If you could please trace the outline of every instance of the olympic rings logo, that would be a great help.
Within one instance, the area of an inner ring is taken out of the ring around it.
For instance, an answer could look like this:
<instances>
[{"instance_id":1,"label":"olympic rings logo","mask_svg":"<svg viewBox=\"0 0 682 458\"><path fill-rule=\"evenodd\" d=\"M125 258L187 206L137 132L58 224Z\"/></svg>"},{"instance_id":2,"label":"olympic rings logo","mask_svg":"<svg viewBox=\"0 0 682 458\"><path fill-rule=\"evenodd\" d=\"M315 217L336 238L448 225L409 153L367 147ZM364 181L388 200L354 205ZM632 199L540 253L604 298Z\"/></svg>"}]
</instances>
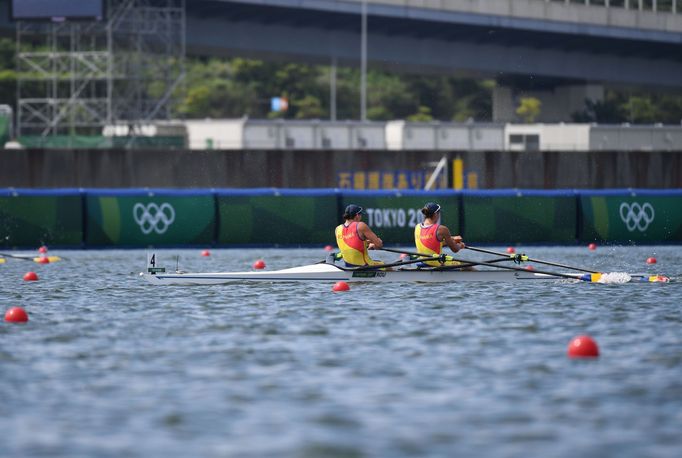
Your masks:
<instances>
[{"instance_id":1,"label":"olympic rings logo","mask_svg":"<svg viewBox=\"0 0 682 458\"><path fill-rule=\"evenodd\" d=\"M620 206L619 212L622 220L625 224L629 232L633 232L637 228L640 232L644 232L654 220L655 214L653 206L647 202L641 205L637 202L630 204L623 202Z\"/></svg>"},{"instance_id":2,"label":"olympic rings logo","mask_svg":"<svg viewBox=\"0 0 682 458\"><path fill-rule=\"evenodd\" d=\"M175 209L168 203L163 203L159 205L152 203L145 205L141 203L136 203L133 208L133 216L135 221L145 236L155 231L158 235L165 233L175 219Z\"/></svg>"}]
</instances>

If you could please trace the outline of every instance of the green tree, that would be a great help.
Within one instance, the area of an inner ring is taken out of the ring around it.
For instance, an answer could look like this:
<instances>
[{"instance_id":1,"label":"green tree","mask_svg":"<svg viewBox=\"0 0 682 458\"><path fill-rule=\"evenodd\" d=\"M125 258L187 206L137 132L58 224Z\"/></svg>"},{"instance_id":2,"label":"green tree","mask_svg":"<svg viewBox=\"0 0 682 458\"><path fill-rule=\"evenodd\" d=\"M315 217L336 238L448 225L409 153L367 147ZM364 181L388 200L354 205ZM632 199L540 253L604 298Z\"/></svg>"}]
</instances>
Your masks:
<instances>
[{"instance_id":1,"label":"green tree","mask_svg":"<svg viewBox=\"0 0 682 458\"><path fill-rule=\"evenodd\" d=\"M296 111L296 119L320 119L324 117L326 113L322 107L321 101L316 96L308 95L300 99L295 100L293 104Z\"/></svg>"},{"instance_id":2,"label":"green tree","mask_svg":"<svg viewBox=\"0 0 682 458\"><path fill-rule=\"evenodd\" d=\"M433 120L433 116L431 114L431 110L429 107L423 106L419 106L417 113L407 116L407 120L413 122L428 122Z\"/></svg>"},{"instance_id":3,"label":"green tree","mask_svg":"<svg viewBox=\"0 0 682 458\"><path fill-rule=\"evenodd\" d=\"M16 110L16 92L17 76L15 68L15 42L8 38L0 38L0 104L6 104L11 106Z\"/></svg>"},{"instance_id":4,"label":"green tree","mask_svg":"<svg viewBox=\"0 0 682 458\"><path fill-rule=\"evenodd\" d=\"M519 105L516 110L517 115L521 116L526 123L533 123L539 115L541 111L541 101L534 97L521 97Z\"/></svg>"},{"instance_id":5,"label":"green tree","mask_svg":"<svg viewBox=\"0 0 682 458\"><path fill-rule=\"evenodd\" d=\"M659 118L658 111L649 97L635 96L629 99L626 106L629 114L629 119L631 123L648 124L658 122Z\"/></svg>"}]
</instances>

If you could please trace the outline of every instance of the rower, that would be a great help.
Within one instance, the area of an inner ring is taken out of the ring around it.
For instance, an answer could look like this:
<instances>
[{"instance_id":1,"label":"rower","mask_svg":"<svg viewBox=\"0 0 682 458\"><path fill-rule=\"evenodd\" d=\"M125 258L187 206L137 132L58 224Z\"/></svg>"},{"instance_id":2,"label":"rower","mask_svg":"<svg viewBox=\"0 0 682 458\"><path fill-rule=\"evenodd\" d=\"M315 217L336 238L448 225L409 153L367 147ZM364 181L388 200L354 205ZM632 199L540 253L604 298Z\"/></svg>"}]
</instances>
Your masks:
<instances>
[{"instance_id":1,"label":"rower","mask_svg":"<svg viewBox=\"0 0 682 458\"><path fill-rule=\"evenodd\" d=\"M383 247L383 242L371 229L366 223L362 222L363 208L357 205L351 204L346 207L343 215L344 223L336 227L335 232L337 244L347 267L355 267L373 265L382 265L383 262L371 259L368 253L369 249L379 249Z\"/></svg>"},{"instance_id":2,"label":"rower","mask_svg":"<svg viewBox=\"0 0 682 458\"><path fill-rule=\"evenodd\" d=\"M460 235L452 236L448 227L439 224L441 213L441 206L436 203L430 202L425 204L421 211L424 216L424 221L416 225L414 233L416 247L418 252L427 255L439 256L445 244L455 253L466 247ZM443 262L437 260L433 261L425 261L424 264L430 266L452 266L461 264L456 260L446 260Z\"/></svg>"}]
</instances>

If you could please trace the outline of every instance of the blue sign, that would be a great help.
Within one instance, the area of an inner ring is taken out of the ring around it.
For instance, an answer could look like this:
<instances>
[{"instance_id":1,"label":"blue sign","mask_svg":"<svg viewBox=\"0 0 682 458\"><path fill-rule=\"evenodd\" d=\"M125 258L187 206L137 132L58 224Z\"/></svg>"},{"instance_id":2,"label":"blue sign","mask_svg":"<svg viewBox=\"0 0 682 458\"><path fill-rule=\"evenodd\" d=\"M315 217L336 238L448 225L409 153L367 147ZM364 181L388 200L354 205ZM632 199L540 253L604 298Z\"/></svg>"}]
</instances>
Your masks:
<instances>
[{"instance_id":1,"label":"blue sign","mask_svg":"<svg viewBox=\"0 0 682 458\"><path fill-rule=\"evenodd\" d=\"M271 111L276 112L283 112L288 110L288 101L286 98L278 97L272 97L271 100Z\"/></svg>"}]
</instances>

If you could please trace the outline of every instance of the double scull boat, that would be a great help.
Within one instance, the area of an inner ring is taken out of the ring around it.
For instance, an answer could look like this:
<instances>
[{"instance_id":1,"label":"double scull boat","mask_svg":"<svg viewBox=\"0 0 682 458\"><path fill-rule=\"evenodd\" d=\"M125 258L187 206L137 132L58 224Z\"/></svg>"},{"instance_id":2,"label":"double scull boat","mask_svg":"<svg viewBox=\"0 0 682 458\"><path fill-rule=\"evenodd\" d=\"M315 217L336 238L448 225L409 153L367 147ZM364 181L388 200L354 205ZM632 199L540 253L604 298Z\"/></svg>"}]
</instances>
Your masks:
<instances>
[{"instance_id":1,"label":"double scull boat","mask_svg":"<svg viewBox=\"0 0 682 458\"><path fill-rule=\"evenodd\" d=\"M603 274L541 273L522 269L506 270L501 269L487 270L465 270L441 268L401 267L390 270L370 269L348 269L326 262L272 271L255 271L200 273L183 272L179 271L167 273L164 268L156 267L155 256L152 255L147 272L139 274L147 281L156 285L210 285L244 281L265 282L327 281L332 282L340 281L351 282L502 282L533 280L580 280L596 282L602 280L596 276L619 275L612 278L614 282L640 281L645 282L658 281L645 274L631 275L623 273L617 274Z\"/></svg>"}]
</instances>

